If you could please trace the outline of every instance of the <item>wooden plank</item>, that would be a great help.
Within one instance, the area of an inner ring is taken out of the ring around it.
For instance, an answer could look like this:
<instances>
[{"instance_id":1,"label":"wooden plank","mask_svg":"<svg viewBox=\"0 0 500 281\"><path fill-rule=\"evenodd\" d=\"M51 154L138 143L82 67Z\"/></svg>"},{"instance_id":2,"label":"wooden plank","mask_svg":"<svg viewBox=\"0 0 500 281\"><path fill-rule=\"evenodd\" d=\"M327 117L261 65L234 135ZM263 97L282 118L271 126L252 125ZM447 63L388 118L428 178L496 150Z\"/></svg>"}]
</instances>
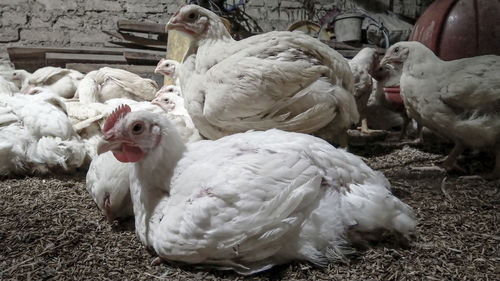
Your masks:
<instances>
[{"instance_id":1,"label":"wooden plank","mask_svg":"<svg viewBox=\"0 0 500 281\"><path fill-rule=\"evenodd\" d=\"M107 47L109 48L101 47L42 47L38 48L32 47L12 47L8 48L8 52L10 60L14 65L16 69L24 69L30 72L32 72L42 67L47 66L45 54L48 53L57 53L80 54L89 54L112 55L118 56L123 55L123 52L138 52L157 56L165 54L165 47L161 48L156 48L149 50L142 47L139 51L137 47L141 45L128 44L122 47ZM62 65L62 62L58 62L58 65Z\"/></svg>"},{"instance_id":2,"label":"wooden plank","mask_svg":"<svg viewBox=\"0 0 500 281\"><path fill-rule=\"evenodd\" d=\"M103 32L109 35L122 40L130 41L137 44L141 45L150 46L166 46L168 42L154 39L151 39L133 35L128 33L122 32L106 31L104 30Z\"/></svg>"},{"instance_id":3,"label":"wooden plank","mask_svg":"<svg viewBox=\"0 0 500 281\"><path fill-rule=\"evenodd\" d=\"M95 63L118 64L126 64L127 62L122 54L118 55L89 54L83 54L63 53L47 52L45 55L46 65L65 67L67 63Z\"/></svg>"},{"instance_id":4,"label":"wooden plank","mask_svg":"<svg viewBox=\"0 0 500 281\"><path fill-rule=\"evenodd\" d=\"M150 22L144 22L128 20L119 20L118 23L118 29L121 31L127 31L140 32L149 33L162 34L166 34L166 24L161 24Z\"/></svg>"},{"instance_id":5,"label":"wooden plank","mask_svg":"<svg viewBox=\"0 0 500 281\"><path fill-rule=\"evenodd\" d=\"M45 66L45 53L41 52L29 53L25 56L17 55L15 48L8 48L9 59L14 65L15 69L23 69L29 72L33 72L38 69Z\"/></svg>"},{"instance_id":6,"label":"wooden plank","mask_svg":"<svg viewBox=\"0 0 500 281\"><path fill-rule=\"evenodd\" d=\"M165 51L160 54L154 54L144 53L139 51L133 52L135 51L128 51L123 53L123 55L129 64L144 65L156 65L160 59L164 58L165 56Z\"/></svg>"},{"instance_id":7,"label":"wooden plank","mask_svg":"<svg viewBox=\"0 0 500 281\"><path fill-rule=\"evenodd\" d=\"M78 63L66 63L66 68L73 69L79 71L83 73L87 73L91 71L97 70L103 67L108 67L117 68L129 71L138 74L154 74L155 66L145 65L139 65L119 64L108 65L110 64L89 63L84 64Z\"/></svg>"},{"instance_id":8,"label":"wooden plank","mask_svg":"<svg viewBox=\"0 0 500 281\"><path fill-rule=\"evenodd\" d=\"M123 52L124 48L114 48L92 47L41 47L37 48L33 47L8 47L9 58L15 58L38 57L42 54L49 52L62 53L90 54L104 54L117 55Z\"/></svg>"},{"instance_id":9,"label":"wooden plank","mask_svg":"<svg viewBox=\"0 0 500 281\"><path fill-rule=\"evenodd\" d=\"M166 46L158 46L142 45L130 42L112 41L108 41L108 43L114 44L120 46L131 49L139 49L143 51L146 50L164 51L166 50Z\"/></svg>"}]
</instances>

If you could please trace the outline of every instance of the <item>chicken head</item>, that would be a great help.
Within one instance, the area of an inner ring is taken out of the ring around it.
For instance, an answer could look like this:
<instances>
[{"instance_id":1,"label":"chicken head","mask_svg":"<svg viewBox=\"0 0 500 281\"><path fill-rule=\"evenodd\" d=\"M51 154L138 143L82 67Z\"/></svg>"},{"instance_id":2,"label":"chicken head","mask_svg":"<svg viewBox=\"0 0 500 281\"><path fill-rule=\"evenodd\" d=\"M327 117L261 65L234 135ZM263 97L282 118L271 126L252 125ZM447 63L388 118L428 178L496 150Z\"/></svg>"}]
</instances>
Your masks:
<instances>
[{"instance_id":1,"label":"chicken head","mask_svg":"<svg viewBox=\"0 0 500 281\"><path fill-rule=\"evenodd\" d=\"M150 112L141 111L131 113L131 108L127 105L120 105L107 119L103 128L103 137L101 141L98 145L97 152L101 154L107 151L112 151L116 159L122 162L136 162L142 159L145 153L155 148L161 140L161 131L159 125L156 123L154 118L143 118Z\"/></svg>"},{"instance_id":2,"label":"chicken head","mask_svg":"<svg viewBox=\"0 0 500 281\"><path fill-rule=\"evenodd\" d=\"M169 85L167 86L163 86L157 93L155 99L152 100L152 103L157 105L167 112L173 111L176 107L178 105L183 106L183 103L181 95L178 87L173 85ZM182 104L179 103L182 102Z\"/></svg>"},{"instance_id":3,"label":"chicken head","mask_svg":"<svg viewBox=\"0 0 500 281\"><path fill-rule=\"evenodd\" d=\"M194 37L201 37L203 36L209 38L212 36L221 37L226 36L231 37L225 26L215 13L195 5L187 5L181 7L172 17L167 24L167 30L177 30ZM216 25L220 25L220 28L209 28L211 24ZM225 34L213 34L217 32L222 32Z\"/></svg>"},{"instance_id":4,"label":"chicken head","mask_svg":"<svg viewBox=\"0 0 500 281\"><path fill-rule=\"evenodd\" d=\"M396 43L388 49L385 55L382 59L380 63L380 65L391 64L400 64L404 62L408 57L409 53L409 48Z\"/></svg>"},{"instance_id":5,"label":"chicken head","mask_svg":"<svg viewBox=\"0 0 500 281\"><path fill-rule=\"evenodd\" d=\"M155 69L154 73L158 73L162 74L166 76L173 76L175 73L176 67L177 67L179 63L177 61L173 60L166 59L162 58L158 63L156 68Z\"/></svg>"}]
</instances>

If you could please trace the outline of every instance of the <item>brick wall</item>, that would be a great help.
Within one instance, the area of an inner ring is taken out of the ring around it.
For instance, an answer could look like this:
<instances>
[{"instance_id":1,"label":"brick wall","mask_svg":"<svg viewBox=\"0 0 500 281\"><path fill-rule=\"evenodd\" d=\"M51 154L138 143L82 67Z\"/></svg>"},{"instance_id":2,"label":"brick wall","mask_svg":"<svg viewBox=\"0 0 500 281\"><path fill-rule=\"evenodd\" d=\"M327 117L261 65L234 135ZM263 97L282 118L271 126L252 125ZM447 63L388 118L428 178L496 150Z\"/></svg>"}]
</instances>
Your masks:
<instances>
[{"instance_id":1,"label":"brick wall","mask_svg":"<svg viewBox=\"0 0 500 281\"><path fill-rule=\"evenodd\" d=\"M100 30L115 30L117 20L125 19L166 23L171 16L184 1L180 0L120 0L116 1L106 0L0 0L0 59L8 58L7 47L14 46L29 47L55 46L60 47L73 46L116 46L106 42L113 39ZM247 0L245 7L245 12L256 21L258 25L263 31L284 30L292 23L299 20L310 19L317 20L317 15L321 15L325 11L335 6L346 9L352 7L355 1L362 5L375 6L379 4L383 5L390 0L363 1L359 0L301 0ZM404 13L412 14L417 6L425 0L393 0L394 5ZM416 3L408 6L405 2Z\"/></svg>"}]
</instances>

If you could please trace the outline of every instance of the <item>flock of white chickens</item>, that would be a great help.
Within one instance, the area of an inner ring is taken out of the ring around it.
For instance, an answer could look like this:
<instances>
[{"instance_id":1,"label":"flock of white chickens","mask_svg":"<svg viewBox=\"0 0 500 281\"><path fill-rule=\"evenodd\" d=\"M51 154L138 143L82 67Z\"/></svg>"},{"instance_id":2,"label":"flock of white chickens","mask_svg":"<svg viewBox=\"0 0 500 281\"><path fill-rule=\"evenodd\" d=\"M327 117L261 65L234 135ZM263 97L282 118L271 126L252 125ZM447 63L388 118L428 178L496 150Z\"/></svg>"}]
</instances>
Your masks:
<instances>
[{"instance_id":1,"label":"flock of white chickens","mask_svg":"<svg viewBox=\"0 0 500 281\"><path fill-rule=\"evenodd\" d=\"M159 89L155 82L120 69L105 67L84 75L74 70L46 67L31 73L21 70L6 71L0 78L0 174L25 173L47 173L59 168L67 171L89 165L86 179L88 191L110 223L116 218L134 216L137 236L143 244L156 252L159 260L173 260L234 270L243 274L251 274L298 258L323 267L330 261L344 260L352 251L351 242L374 239L374 233L389 231L408 240L414 232L416 223L413 209L391 194L389 183L382 173L372 170L358 157L344 150L348 146L347 130L361 122L361 132L370 133L369 104L378 106L396 123L405 125L411 119L454 142L456 146L443 163L445 169L456 167L456 159L466 148L491 149L496 153L496 163L491 176L500 177L500 61L497 56L484 56L447 62L440 61L430 50L417 42L401 42L392 46L380 61L375 49L365 48L350 62L334 50L308 35L293 32L271 32L238 41L233 40L217 15L199 6L182 6L169 22L166 29L182 32L191 38L191 44L181 63L171 60L160 60L155 72L172 77L176 84ZM396 107L385 100L383 88L399 84L405 108Z\"/></svg>"}]
</instances>

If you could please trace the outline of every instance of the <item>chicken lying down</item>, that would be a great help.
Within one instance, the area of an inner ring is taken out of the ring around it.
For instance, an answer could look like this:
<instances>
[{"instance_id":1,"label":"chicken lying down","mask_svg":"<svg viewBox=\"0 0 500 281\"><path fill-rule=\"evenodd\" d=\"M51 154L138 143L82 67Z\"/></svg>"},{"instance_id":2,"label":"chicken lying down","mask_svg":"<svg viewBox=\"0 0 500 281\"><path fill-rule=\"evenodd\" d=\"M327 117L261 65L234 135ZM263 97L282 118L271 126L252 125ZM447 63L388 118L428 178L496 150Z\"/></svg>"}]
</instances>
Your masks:
<instances>
[{"instance_id":1,"label":"chicken lying down","mask_svg":"<svg viewBox=\"0 0 500 281\"><path fill-rule=\"evenodd\" d=\"M19 90L14 83L7 80L4 77L0 76L0 94L4 94L12 96L15 93L19 92Z\"/></svg>"},{"instance_id":2,"label":"chicken lying down","mask_svg":"<svg viewBox=\"0 0 500 281\"><path fill-rule=\"evenodd\" d=\"M173 124L185 143L188 143L204 139L200 135L198 130L195 126L184 105L184 99L181 95L179 86L169 85L168 86L164 86L158 91L156 96L152 103L159 106L167 113L167 117L172 124Z\"/></svg>"},{"instance_id":3,"label":"chicken lying down","mask_svg":"<svg viewBox=\"0 0 500 281\"><path fill-rule=\"evenodd\" d=\"M305 133L312 133L343 146L347 146L347 129L358 122L359 116L353 94L353 77L347 60L339 53L325 44L306 34L286 31L265 33L237 41L232 38L218 16L211 11L195 5L187 5L180 8L166 25L168 30L176 30L190 37L190 45L180 66L179 75L180 84L186 107L201 135L209 139L217 139L224 136L249 130L266 130L272 128Z\"/></svg>"},{"instance_id":4,"label":"chicken lying down","mask_svg":"<svg viewBox=\"0 0 500 281\"><path fill-rule=\"evenodd\" d=\"M75 130L83 140L87 153L91 159L95 159L97 157L96 146L100 138L103 124L105 120L112 112L116 107L122 104L126 104L130 106L133 111L142 110L158 113L164 113L164 110L159 106L147 101L139 101L123 98L116 98L107 100L103 103L83 103L78 101L72 100L65 101L68 116L72 123Z\"/></svg>"},{"instance_id":5,"label":"chicken lying down","mask_svg":"<svg viewBox=\"0 0 500 281\"><path fill-rule=\"evenodd\" d=\"M155 94L158 89L158 85L154 80L143 78L136 74L125 70L108 67L103 67L98 70L89 72L82 80L76 92L75 96L83 103L102 102L114 98L125 98L138 101L150 101L154 98Z\"/></svg>"},{"instance_id":6,"label":"chicken lying down","mask_svg":"<svg viewBox=\"0 0 500 281\"><path fill-rule=\"evenodd\" d=\"M178 73L176 73L176 69L178 69L180 64L179 62L175 60L167 59L162 58L158 63L156 69L155 67L154 73L159 73L170 79L173 83L173 85L179 86L180 84Z\"/></svg>"},{"instance_id":7,"label":"chicken lying down","mask_svg":"<svg viewBox=\"0 0 500 281\"><path fill-rule=\"evenodd\" d=\"M353 250L349 247L350 237L364 238L375 232L385 230L407 237L414 231L416 222L412 209L390 193L388 180L379 172L373 171L358 157L313 136L273 129L235 134L214 141L205 140L185 145L166 116L147 112L130 112L129 106L121 106L107 119L103 129L103 138L98 148L99 153L111 151L120 162L133 162L130 174L130 187L135 217L136 233L143 244L154 249L161 259L213 266L224 269L232 269L243 274L252 274L292 260L305 260L320 266L326 266L328 262L342 260ZM348 232L359 235L348 236Z\"/></svg>"},{"instance_id":8,"label":"chicken lying down","mask_svg":"<svg viewBox=\"0 0 500 281\"><path fill-rule=\"evenodd\" d=\"M380 64L402 64L402 75L400 81L401 95L409 116L434 132L454 142L455 146L443 163L443 168L450 169L455 167L457 158L466 148L485 149L493 150L496 155L496 162L490 177L500 177L500 78L498 74L500 70L500 56L490 55L480 56L449 61L442 61L429 49L419 42L400 42L390 47Z\"/></svg>"},{"instance_id":9,"label":"chicken lying down","mask_svg":"<svg viewBox=\"0 0 500 281\"><path fill-rule=\"evenodd\" d=\"M133 216L133 211L129 188L129 176L131 165L130 163L123 163L118 161L111 152L107 152L100 155L92 160L86 175L86 188L89 193L100 210L110 224L116 219L123 219Z\"/></svg>"},{"instance_id":10,"label":"chicken lying down","mask_svg":"<svg viewBox=\"0 0 500 281\"><path fill-rule=\"evenodd\" d=\"M16 92L20 92L23 87L23 85L27 85L28 78L32 75L28 72L26 70L20 69L8 69L10 70L5 70L0 72L0 76L1 76L6 80L10 82L14 83L17 89Z\"/></svg>"},{"instance_id":11,"label":"chicken lying down","mask_svg":"<svg viewBox=\"0 0 500 281\"><path fill-rule=\"evenodd\" d=\"M70 100L65 101L69 118L72 122L74 128L83 140L90 159L94 159L97 157L96 146L100 138L103 124L105 119L111 114L114 109L120 105L125 104L131 107L133 111L148 111L160 114L166 114L168 119L175 125L177 130L181 133L181 136L186 143L200 140L201 137L183 106L183 100L177 91L178 87L172 86L167 86L158 92L158 96L151 102L147 101L137 101L125 98L116 98L110 99L102 103L83 103L78 101ZM171 90L172 97L170 94L164 95L166 93L170 93Z\"/></svg>"},{"instance_id":12,"label":"chicken lying down","mask_svg":"<svg viewBox=\"0 0 500 281\"><path fill-rule=\"evenodd\" d=\"M69 171L84 165L86 158L86 154L83 143L74 130L66 114L64 104L60 97L52 93L46 92L33 96L18 94L12 96L0 95L0 175L17 174L44 174L54 171Z\"/></svg>"},{"instance_id":13,"label":"chicken lying down","mask_svg":"<svg viewBox=\"0 0 500 281\"><path fill-rule=\"evenodd\" d=\"M361 132L367 134L374 132L378 133L381 131L371 130L368 128L367 113L367 109L368 101L373 90L374 85L371 73L377 68L379 63L377 49L366 47L362 49L348 62L354 78L354 94L358 111L360 116L361 124Z\"/></svg>"},{"instance_id":14,"label":"chicken lying down","mask_svg":"<svg viewBox=\"0 0 500 281\"><path fill-rule=\"evenodd\" d=\"M38 91L32 91L33 88L38 87L42 87L64 98L72 98L75 94L77 88L84 75L81 73L75 70L58 67L49 66L38 69L26 78L24 79L21 91L26 94L35 94L40 92ZM22 74L17 76L27 75L23 71Z\"/></svg>"},{"instance_id":15,"label":"chicken lying down","mask_svg":"<svg viewBox=\"0 0 500 281\"><path fill-rule=\"evenodd\" d=\"M117 218L121 219L133 216L132 203L129 190L129 182L130 164L117 161L111 152L106 153L99 155L94 151L98 140L100 140L101 132L100 128L88 137L88 126L86 130L88 142L94 147L91 154L93 160L90 165L86 178L86 185L89 193L110 224ZM184 107L184 102L180 95L178 87L174 86L164 86L158 92L156 97L151 103L143 102L127 101L123 99L113 99L109 100L104 104L83 104L87 107L92 107L92 105L101 105L105 108L99 113L94 116L109 116L112 110L108 112L109 108L114 105L113 109L120 104L128 104L132 111L145 110L163 115L162 108L165 112L168 119L175 127L178 131L184 143L186 143L202 140ZM77 123L81 125L84 121ZM94 139L94 135L99 137ZM99 121L104 118L98 118ZM96 126L98 123L93 122ZM92 120L89 116L88 120Z\"/></svg>"}]
</instances>

